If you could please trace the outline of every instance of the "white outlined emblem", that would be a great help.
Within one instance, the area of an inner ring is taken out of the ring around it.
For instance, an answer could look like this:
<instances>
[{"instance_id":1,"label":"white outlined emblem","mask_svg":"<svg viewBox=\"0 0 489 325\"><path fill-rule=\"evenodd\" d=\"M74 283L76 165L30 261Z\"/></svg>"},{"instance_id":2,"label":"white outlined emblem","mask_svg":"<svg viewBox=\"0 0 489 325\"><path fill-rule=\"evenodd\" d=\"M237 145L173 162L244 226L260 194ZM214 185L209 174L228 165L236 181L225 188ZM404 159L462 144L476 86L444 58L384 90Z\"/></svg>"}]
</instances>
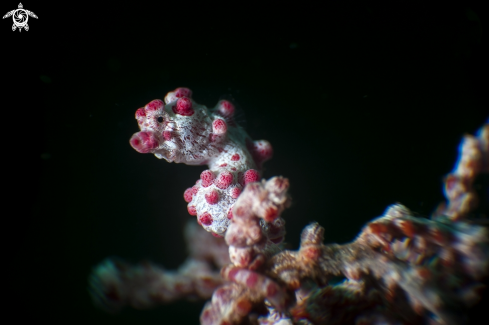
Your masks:
<instances>
[{"instance_id":1,"label":"white outlined emblem","mask_svg":"<svg viewBox=\"0 0 489 325\"><path fill-rule=\"evenodd\" d=\"M29 29L29 27L27 23L28 19L29 15L30 16L37 19L38 17L32 12L28 10L23 9L23 7L22 3L19 3L18 8L9 12L3 16L3 19L12 16L14 24L12 26L12 31L14 31L18 28L20 33L23 27L27 32Z\"/></svg>"}]
</instances>

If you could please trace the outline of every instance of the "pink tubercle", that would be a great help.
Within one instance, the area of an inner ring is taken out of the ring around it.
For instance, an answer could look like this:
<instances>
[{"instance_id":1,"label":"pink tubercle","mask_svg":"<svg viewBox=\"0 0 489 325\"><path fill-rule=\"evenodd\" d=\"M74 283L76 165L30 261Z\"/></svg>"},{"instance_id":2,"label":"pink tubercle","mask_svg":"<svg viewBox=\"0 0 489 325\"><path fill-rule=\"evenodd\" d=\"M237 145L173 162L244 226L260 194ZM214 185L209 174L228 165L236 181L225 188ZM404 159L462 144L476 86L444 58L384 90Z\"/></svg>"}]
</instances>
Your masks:
<instances>
[{"instance_id":1,"label":"pink tubercle","mask_svg":"<svg viewBox=\"0 0 489 325\"><path fill-rule=\"evenodd\" d=\"M156 148L160 145L158 141L152 132L144 131L143 131L135 133L131 138L130 141L130 145L137 151L141 153L147 153Z\"/></svg>"},{"instance_id":2,"label":"pink tubercle","mask_svg":"<svg viewBox=\"0 0 489 325\"><path fill-rule=\"evenodd\" d=\"M219 194L215 189L211 189L208 193L205 194L205 199L207 202L207 203L212 205L217 203L219 200Z\"/></svg>"},{"instance_id":3,"label":"pink tubercle","mask_svg":"<svg viewBox=\"0 0 489 325\"><path fill-rule=\"evenodd\" d=\"M145 110L149 112L151 111L155 111L160 109L164 107L163 101L159 99L157 99L152 101L145 106Z\"/></svg>"},{"instance_id":4,"label":"pink tubercle","mask_svg":"<svg viewBox=\"0 0 489 325\"><path fill-rule=\"evenodd\" d=\"M213 129L213 133L219 135L225 134L227 130L227 126L224 120L222 119L217 119L213 121L212 125Z\"/></svg>"},{"instance_id":5,"label":"pink tubercle","mask_svg":"<svg viewBox=\"0 0 489 325\"><path fill-rule=\"evenodd\" d=\"M226 117L228 118L233 116L235 111L235 109L234 105L230 102L226 100L222 100L219 104L218 109L219 113L224 117Z\"/></svg>"},{"instance_id":6,"label":"pink tubercle","mask_svg":"<svg viewBox=\"0 0 489 325\"><path fill-rule=\"evenodd\" d=\"M205 170L201 173L200 178L202 180L202 184L200 184L204 187L207 187L211 185L213 182L215 178L215 177L214 173L210 170Z\"/></svg>"},{"instance_id":7,"label":"pink tubercle","mask_svg":"<svg viewBox=\"0 0 489 325\"><path fill-rule=\"evenodd\" d=\"M271 144L265 140L253 141L249 138L246 138L245 143L248 150L251 154L256 165L260 168L265 161L270 159L273 154L273 150Z\"/></svg>"},{"instance_id":8,"label":"pink tubercle","mask_svg":"<svg viewBox=\"0 0 489 325\"><path fill-rule=\"evenodd\" d=\"M184 193L184 200L188 203L192 201L194 193L193 192L193 188L187 188Z\"/></svg>"},{"instance_id":9,"label":"pink tubercle","mask_svg":"<svg viewBox=\"0 0 489 325\"><path fill-rule=\"evenodd\" d=\"M203 214L198 217L199 222L204 225L208 226L212 224L213 220L213 219L210 213L206 212L203 213Z\"/></svg>"},{"instance_id":10,"label":"pink tubercle","mask_svg":"<svg viewBox=\"0 0 489 325\"><path fill-rule=\"evenodd\" d=\"M262 140L258 140L260 141L254 141L253 144L253 150L255 154L256 157L261 161L265 161L271 158L273 154L273 150L271 145L268 141Z\"/></svg>"},{"instance_id":11,"label":"pink tubercle","mask_svg":"<svg viewBox=\"0 0 489 325\"><path fill-rule=\"evenodd\" d=\"M234 207L231 207L228 212L227 217L227 218L231 220L233 218L233 214L232 209Z\"/></svg>"},{"instance_id":12,"label":"pink tubercle","mask_svg":"<svg viewBox=\"0 0 489 325\"><path fill-rule=\"evenodd\" d=\"M227 171L225 171L220 174L215 182L216 186L221 189L227 189L233 182L233 178L234 180L233 174Z\"/></svg>"},{"instance_id":13,"label":"pink tubercle","mask_svg":"<svg viewBox=\"0 0 489 325\"><path fill-rule=\"evenodd\" d=\"M240 160L240 156L239 154L235 154L231 157L231 161L238 161Z\"/></svg>"},{"instance_id":14,"label":"pink tubercle","mask_svg":"<svg viewBox=\"0 0 489 325\"><path fill-rule=\"evenodd\" d=\"M146 114L144 108L140 108L136 110L136 114L135 115L136 119L138 119L146 117Z\"/></svg>"},{"instance_id":15,"label":"pink tubercle","mask_svg":"<svg viewBox=\"0 0 489 325\"><path fill-rule=\"evenodd\" d=\"M197 215L196 207L195 206L191 206L189 205L188 204L187 209L190 215L195 216Z\"/></svg>"},{"instance_id":16,"label":"pink tubercle","mask_svg":"<svg viewBox=\"0 0 489 325\"><path fill-rule=\"evenodd\" d=\"M185 97L184 97L177 99L176 105L173 105L172 108L173 112L176 114L184 116L190 116L194 114L195 113L192 107L192 102L189 98Z\"/></svg>"},{"instance_id":17,"label":"pink tubercle","mask_svg":"<svg viewBox=\"0 0 489 325\"><path fill-rule=\"evenodd\" d=\"M185 97L190 98L192 97L192 92L190 89L182 87L176 89L175 90L170 92L166 95L164 99L167 104L173 102L179 98Z\"/></svg>"},{"instance_id":18,"label":"pink tubercle","mask_svg":"<svg viewBox=\"0 0 489 325\"><path fill-rule=\"evenodd\" d=\"M258 171L254 169L249 169L244 173L243 178L244 185L246 185L246 184L259 181L260 177Z\"/></svg>"},{"instance_id":19,"label":"pink tubercle","mask_svg":"<svg viewBox=\"0 0 489 325\"><path fill-rule=\"evenodd\" d=\"M238 198L242 191L239 187L235 187L231 189L230 194L232 198L236 199Z\"/></svg>"},{"instance_id":20,"label":"pink tubercle","mask_svg":"<svg viewBox=\"0 0 489 325\"><path fill-rule=\"evenodd\" d=\"M192 91L188 88L182 87L178 87L180 88L175 89L174 93L176 98L186 97L191 98L192 94Z\"/></svg>"}]
</instances>

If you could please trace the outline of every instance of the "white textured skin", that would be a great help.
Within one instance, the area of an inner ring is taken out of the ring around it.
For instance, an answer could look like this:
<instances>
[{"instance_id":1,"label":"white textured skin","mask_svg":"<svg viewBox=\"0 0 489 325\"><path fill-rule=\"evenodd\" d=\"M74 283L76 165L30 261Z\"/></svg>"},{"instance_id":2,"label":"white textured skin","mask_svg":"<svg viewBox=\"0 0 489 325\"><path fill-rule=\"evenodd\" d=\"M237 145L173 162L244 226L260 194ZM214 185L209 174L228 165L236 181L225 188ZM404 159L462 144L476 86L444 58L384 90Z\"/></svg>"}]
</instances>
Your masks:
<instances>
[{"instance_id":1,"label":"white textured skin","mask_svg":"<svg viewBox=\"0 0 489 325\"><path fill-rule=\"evenodd\" d=\"M219 110L222 101L212 110L191 100L194 114L190 116L175 114L172 107L176 105L179 98L186 97L181 95L177 96L179 88L165 97L165 103L152 101L144 109L144 116L136 116L141 132L136 133L133 138L141 133L151 134L158 145L146 151L152 153L159 159L164 159L169 162L184 163L190 165L207 165L217 180L222 172L230 172L233 176L233 180L230 186L225 189L218 188L214 183L206 187L202 186L202 180L198 180L194 188L198 189L188 206L195 207L198 219L206 212L212 216L212 224L208 225L201 224L207 231L223 236L230 222L228 214L236 200L231 193L237 188L240 193L243 188L243 182L238 179L247 170L259 168L252 155L248 150L246 144L247 139L259 150L268 147L271 153L271 145L265 140L252 142L246 132L232 121L232 117L223 117ZM216 190L219 198L216 204L209 204L204 195ZM225 131L220 133L212 127L215 120L222 120L225 124ZM237 154L241 157L236 162L230 158ZM163 122L157 122L158 118L163 118ZM269 157L258 162L260 164Z\"/></svg>"}]
</instances>

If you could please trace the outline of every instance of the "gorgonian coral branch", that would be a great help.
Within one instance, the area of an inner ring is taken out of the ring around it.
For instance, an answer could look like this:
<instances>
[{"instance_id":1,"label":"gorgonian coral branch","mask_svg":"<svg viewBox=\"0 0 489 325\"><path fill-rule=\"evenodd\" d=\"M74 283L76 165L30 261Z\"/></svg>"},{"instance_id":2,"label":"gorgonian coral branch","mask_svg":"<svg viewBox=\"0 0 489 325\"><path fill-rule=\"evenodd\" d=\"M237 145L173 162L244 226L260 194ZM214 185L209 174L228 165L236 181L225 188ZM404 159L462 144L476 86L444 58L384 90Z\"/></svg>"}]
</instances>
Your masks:
<instances>
[{"instance_id":1,"label":"gorgonian coral branch","mask_svg":"<svg viewBox=\"0 0 489 325\"><path fill-rule=\"evenodd\" d=\"M285 221L280 215L290 204L288 180L282 176L260 181L263 162L272 156L272 148L266 140L254 141L234 121L234 105L227 101L220 101L212 111L192 101L190 89L179 88L167 94L164 101L155 100L135 112L141 131L133 135L129 143L140 153L151 153L170 162L180 162L192 165L209 165L198 181L184 193L189 213L197 216L197 222L216 238L190 224L186 231L191 256L177 272L170 272L149 263L133 266L117 260L108 260L95 268L91 278L92 294L98 304L112 310L128 305L139 308L187 297L211 298L202 311L200 322L205 325L258 324L266 325L307 324L460 324L465 322L464 311L480 298L481 279L489 273L489 243L487 229L471 221L471 213L479 201L489 197L478 197L474 184L478 176L489 172L489 122L474 136L466 136L461 144L459 158L454 170L444 178L446 202L440 205L430 219L416 217L400 203L388 207L384 215L369 222L353 242L342 245L323 243L324 229L316 222L303 229L299 250L283 250L282 244L285 234ZM222 269L220 273L212 269L213 264Z\"/></svg>"},{"instance_id":2,"label":"gorgonian coral branch","mask_svg":"<svg viewBox=\"0 0 489 325\"><path fill-rule=\"evenodd\" d=\"M214 269L214 265L220 268L229 263L228 248L222 239L212 237L200 227L193 223L187 223L185 230L185 237L189 253L189 257L178 269L173 271L165 269L148 261L135 265L130 264L118 258L108 258L93 269L90 279L90 293L94 302L97 306L110 312L116 312L125 306L131 306L135 308L148 308L163 303L168 303L180 299L209 299L216 287L223 283L220 273Z\"/></svg>"}]
</instances>

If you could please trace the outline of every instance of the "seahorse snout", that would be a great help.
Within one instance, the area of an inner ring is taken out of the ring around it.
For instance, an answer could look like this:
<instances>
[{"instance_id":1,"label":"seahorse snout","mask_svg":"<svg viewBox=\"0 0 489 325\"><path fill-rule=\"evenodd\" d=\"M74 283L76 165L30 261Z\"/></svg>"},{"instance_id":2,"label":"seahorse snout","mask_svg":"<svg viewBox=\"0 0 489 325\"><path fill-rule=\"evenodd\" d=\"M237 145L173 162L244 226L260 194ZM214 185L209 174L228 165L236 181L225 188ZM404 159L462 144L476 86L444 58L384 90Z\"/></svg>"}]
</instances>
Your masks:
<instances>
[{"instance_id":1,"label":"seahorse snout","mask_svg":"<svg viewBox=\"0 0 489 325\"><path fill-rule=\"evenodd\" d=\"M130 144L134 149L140 153L149 153L153 150L157 148L160 144L158 139L153 132L147 131L141 131L134 134L130 139Z\"/></svg>"}]
</instances>

